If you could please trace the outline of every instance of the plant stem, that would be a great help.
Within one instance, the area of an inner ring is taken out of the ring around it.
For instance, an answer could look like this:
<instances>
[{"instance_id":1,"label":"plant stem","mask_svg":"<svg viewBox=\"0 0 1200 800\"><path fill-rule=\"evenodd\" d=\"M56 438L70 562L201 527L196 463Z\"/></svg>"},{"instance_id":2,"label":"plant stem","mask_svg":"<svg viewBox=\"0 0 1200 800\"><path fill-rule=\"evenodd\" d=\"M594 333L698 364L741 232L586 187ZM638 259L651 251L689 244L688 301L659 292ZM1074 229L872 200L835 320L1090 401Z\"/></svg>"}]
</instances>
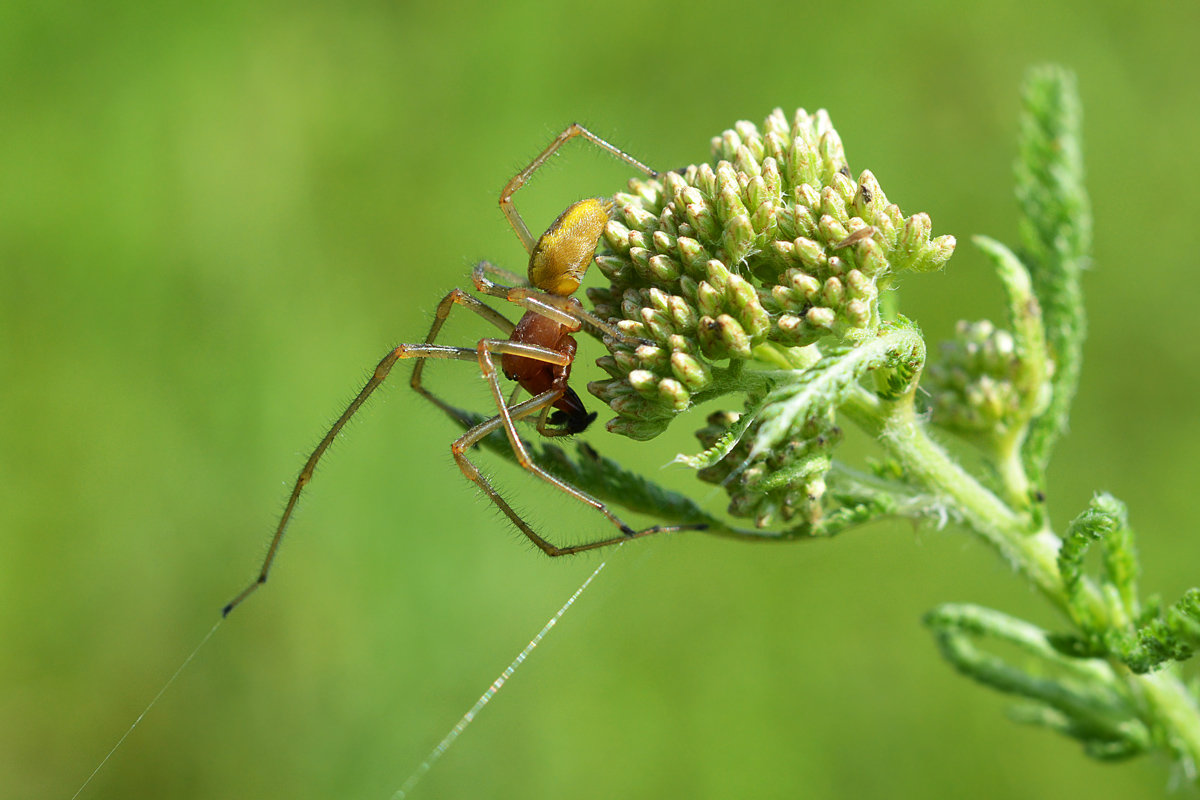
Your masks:
<instances>
[{"instance_id":1,"label":"plant stem","mask_svg":"<svg viewBox=\"0 0 1200 800\"><path fill-rule=\"evenodd\" d=\"M1056 562L1058 539L1046 531L1030 532L1022 519L1011 508L968 473L939 445L931 439L915 413L912 391L891 402L875 400L865 390L840 409L881 443L917 481L934 494L945 498L949 506L959 513L964 523L1019 571L1027 575L1049 600L1066 612L1066 601Z\"/></svg>"},{"instance_id":2,"label":"plant stem","mask_svg":"<svg viewBox=\"0 0 1200 800\"><path fill-rule=\"evenodd\" d=\"M1187 779L1194 783L1197 777L1196 768L1200 761L1200 708L1196 700L1172 669L1168 668L1159 671L1142 675L1131 674L1131 681L1147 706L1147 715L1156 723L1155 727L1165 735L1167 744L1179 757Z\"/></svg>"},{"instance_id":3,"label":"plant stem","mask_svg":"<svg viewBox=\"0 0 1200 800\"><path fill-rule=\"evenodd\" d=\"M1023 508L1027 508L1030 501L1031 485L1023 464L1021 454L1022 437L1011 435L998 442L995 465L1010 503L1017 504Z\"/></svg>"}]
</instances>

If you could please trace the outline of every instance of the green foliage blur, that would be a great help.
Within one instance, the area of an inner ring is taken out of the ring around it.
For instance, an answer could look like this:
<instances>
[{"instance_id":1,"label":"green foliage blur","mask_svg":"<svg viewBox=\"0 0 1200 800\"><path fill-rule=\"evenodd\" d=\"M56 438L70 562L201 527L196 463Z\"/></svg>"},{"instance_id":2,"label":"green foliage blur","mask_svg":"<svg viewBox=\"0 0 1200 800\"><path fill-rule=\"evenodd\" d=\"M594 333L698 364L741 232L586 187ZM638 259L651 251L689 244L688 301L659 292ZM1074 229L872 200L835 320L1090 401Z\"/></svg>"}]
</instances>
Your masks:
<instances>
[{"instance_id":1,"label":"green foliage blur","mask_svg":"<svg viewBox=\"0 0 1200 800\"><path fill-rule=\"evenodd\" d=\"M1197 580L1194 496L1200 344L1193 310L1200 230L1198 5L1049 2L1038 4L806 4L484 3L74 4L13 1L0 5L0 788L0 797L69 798L257 569L290 482L310 449L392 343L422 340L435 304L482 256L521 270L523 251L495 206L500 186L570 120L579 120L650 164L670 168L708 157L709 138L742 117L759 122L774 106L829 109L856 172L869 167L908 213L924 209L961 247L945 273L906 278L900 307L936 342L959 319L1002 314L1000 288L966 238L976 232L1015 242L1012 179L1019 83L1028 65L1053 60L1078 72L1096 227L1095 269L1084 280L1092 328L1075 415L1050 471L1051 509L1059 528L1102 489L1128 502L1150 585L1171 599ZM829 542L757 547L690 534L635 543L610 556L609 569L412 796L434 798L909 798L1148 797L1167 790L1168 771L1153 759L1102 767L1066 740L1007 722L1004 699L982 692L944 664L918 619L939 601L971 601L1058 625L1001 563L958 531L876 525ZM390 387L356 421L319 472L267 586L228 620L81 796L85 798L386 798L604 555L550 561L536 552L464 481L448 454L454 426L407 389L403 364ZM630 170L574 143L517 198L534 230L572 200L620 188ZM490 461L497 483L534 521L561 538L603 527L603 521L506 464ZM720 509L722 493L662 464L698 444L681 434L637 445L593 429L586 441ZM431 364L430 383L464 403L487 408L481 382L468 364ZM475 342L485 329L466 318L447 326L446 341ZM596 343L584 343L575 383L596 379Z\"/></svg>"}]
</instances>

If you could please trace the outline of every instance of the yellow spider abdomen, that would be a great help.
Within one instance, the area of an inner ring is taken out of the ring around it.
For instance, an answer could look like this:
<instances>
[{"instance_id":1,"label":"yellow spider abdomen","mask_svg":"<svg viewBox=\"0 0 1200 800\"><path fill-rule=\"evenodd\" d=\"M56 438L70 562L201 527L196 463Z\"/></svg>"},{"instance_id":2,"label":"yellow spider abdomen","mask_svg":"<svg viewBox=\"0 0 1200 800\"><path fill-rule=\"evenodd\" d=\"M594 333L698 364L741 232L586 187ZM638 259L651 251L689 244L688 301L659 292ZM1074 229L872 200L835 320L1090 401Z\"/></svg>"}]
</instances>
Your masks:
<instances>
[{"instance_id":1,"label":"yellow spider abdomen","mask_svg":"<svg viewBox=\"0 0 1200 800\"><path fill-rule=\"evenodd\" d=\"M537 288L554 295L569 296L578 289L593 258L597 244L609 219L612 206L611 200L600 198L590 198L573 203L554 222L539 239L530 256L528 275L530 282Z\"/></svg>"}]
</instances>

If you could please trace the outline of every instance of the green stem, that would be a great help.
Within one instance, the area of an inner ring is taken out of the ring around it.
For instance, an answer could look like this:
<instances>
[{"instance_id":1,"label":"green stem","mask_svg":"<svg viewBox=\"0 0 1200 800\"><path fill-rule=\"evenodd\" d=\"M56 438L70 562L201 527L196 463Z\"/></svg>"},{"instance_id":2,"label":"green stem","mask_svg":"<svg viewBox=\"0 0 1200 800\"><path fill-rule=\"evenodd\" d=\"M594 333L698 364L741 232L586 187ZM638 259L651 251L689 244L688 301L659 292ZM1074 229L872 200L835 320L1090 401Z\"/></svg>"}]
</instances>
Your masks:
<instances>
[{"instance_id":1,"label":"green stem","mask_svg":"<svg viewBox=\"0 0 1200 800\"><path fill-rule=\"evenodd\" d=\"M1027 575L1056 606L1066 611L1067 605L1056 563L1058 539L1045 530L1030 534L1025 520L1014 513L1011 508L968 473L939 445L931 439L915 412L912 392L890 402L872 398L864 389L840 410L880 442L916 480L959 512L964 523L1018 570Z\"/></svg>"},{"instance_id":2,"label":"green stem","mask_svg":"<svg viewBox=\"0 0 1200 800\"><path fill-rule=\"evenodd\" d=\"M1031 488L1018 450L1013 450L995 463L1009 499L1014 505L1028 506Z\"/></svg>"},{"instance_id":3,"label":"green stem","mask_svg":"<svg viewBox=\"0 0 1200 800\"><path fill-rule=\"evenodd\" d=\"M1024 430L1009 434L997 442L995 464L1008 501L1015 508L1030 509L1032 487L1025 469L1021 454L1022 445L1024 440Z\"/></svg>"},{"instance_id":4,"label":"green stem","mask_svg":"<svg viewBox=\"0 0 1200 800\"><path fill-rule=\"evenodd\" d=\"M1157 729L1163 733L1167 744L1181 760L1189 781L1197 782L1197 767L1200 763L1200 709L1194 696L1169 668L1160 671L1142 675L1131 675L1131 681L1145 702L1148 716L1153 720Z\"/></svg>"}]
</instances>

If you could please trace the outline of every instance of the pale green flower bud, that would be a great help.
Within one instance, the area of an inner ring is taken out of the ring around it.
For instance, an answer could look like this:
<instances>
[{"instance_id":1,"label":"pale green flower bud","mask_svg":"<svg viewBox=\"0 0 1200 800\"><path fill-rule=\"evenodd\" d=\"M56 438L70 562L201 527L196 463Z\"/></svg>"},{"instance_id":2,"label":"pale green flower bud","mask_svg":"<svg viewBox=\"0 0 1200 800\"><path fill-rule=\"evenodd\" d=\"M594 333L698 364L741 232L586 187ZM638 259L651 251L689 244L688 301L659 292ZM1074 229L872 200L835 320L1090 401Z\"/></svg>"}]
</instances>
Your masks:
<instances>
[{"instance_id":1,"label":"pale green flower bud","mask_svg":"<svg viewBox=\"0 0 1200 800\"><path fill-rule=\"evenodd\" d=\"M711 374L708 367L700 360L686 353L676 352L671 355L670 363L673 374L684 386L693 391L701 390L711 382Z\"/></svg>"},{"instance_id":2,"label":"pale green flower bud","mask_svg":"<svg viewBox=\"0 0 1200 800\"><path fill-rule=\"evenodd\" d=\"M652 397L657 394L657 377L653 372L643 369L635 369L629 373L628 378L629 383L638 393L647 398Z\"/></svg>"},{"instance_id":3,"label":"pale green flower bud","mask_svg":"<svg viewBox=\"0 0 1200 800\"><path fill-rule=\"evenodd\" d=\"M832 309L819 307L815 307L808 310L805 315L805 319L808 325L817 329L828 329L832 328L836 320L836 314Z\"/></svg>"},{"instance_id":4,"label":"pale green flower bud","mask_svg":"<svg viewBox=\"0 0 1200 800\"><path fill-rule=\"evenodd\" d=\"M673 378L664 378L657 383L659 399L664 402L675 411L684 411L690 406L690 394L679 381Z\"/></svg>"},{"instance_id":5,"label":"pale green flower bud","mask_svg":"<svg viewBox=\"0 0 1200 800\"><path fill-rule=\"evenodd\" d=\"M702 273L705 265L713 256L694 238L680 236L677 240L678 249L686 269L690 274Z\"/></svg>"},{"instance_id":6,"label":"pale green flower bud","mask_svg":"<svg viewBox=\"0 0 1200 800\"><path fill-rule=\"evenodd\" d=\"M707 281L703 281L698 285L697 298L697 308L700 313L707 316L713 317L721 313L723 306L724 294Z\"/></svg>"},{"instance_id":7,"label":"pale green flower bud","mask_svg":"<svg viewBox=\"0 0 1200 800\"><path fill-rule=\"evenodd\" d=\"M838 277L832 276L826 280L821 294L825 305L832 307L837 306L841 301L844 294L844 286Z\"/></svg>"},{"instance_id":8,"label":"pale green flower bud","mask_svg":"<svg viewBox=\"0 0 1200 800\"><path fill-rule=\"evenodd\" d=\"M719 360L731 357L751 358L752 338L738 320L728 314L721 314L715 318L707 316L700 318L697 334L702 353L711 360Z\"/></svg>"},{"instance_id":9,"label":"pale green flower bud","mask_svg":"<svg viewBox=\"0 0 1200 800\"><path fill-rule=\"evenodd\" d=\"M660 254L650 258L647 264L648 279L657 284L669 284L678 278L682 273L682 268L677 262L665 255Z\"/></svg>"},{"instance_id":10,"label":"pale green flower bud","mask_svg":"<svg viewBox=\"0 0 1200 800\"><path fill-rule=\"evenodd\" d=\"M616 200L626 225L633 230L651 230L657 221L655 215L648 212L642 206L629 203L623 203L621 199ZM630 195L617 196L632 199Z\"/></svg>"},{"instance_id":11,"label":"pale green flower bud","mask_svg":"<svg viewBox=\"0 0 1200 800\"><path fill-rule=\"evenodd\" d=\"M726 222L722 239L722 243L726 258L731 264L739 264L744 261L754 247L755 241L755 234L753 225L749 216L743 213L731 218Z\"/></svg>"},{"instance_id":12,"label":"pale green flower bud","mask_svg":"<svg viewBox=\"0 0 1200 800\"><path fill-rule=\"evenodd\" d=\"M615 284L627 282L631 279L634 272L629 262L614 256L598 255L596 259L596 264L604 275Z\"/></svg>"},{"instance_id":13,"label":"pale green flower bud","mask_svg":"<svg viewBox=\"0 0 1200 800\"><path fill-rule=\"evenodd\" d=\"M820 219L818 225L821 236L827 247L829 243L839 243L848 237L850 232L846 225L848 218L845 223L834 216L829 214L824 214Z\"/></svg>"},{"instance_id":14,"label":"pale green flower bud","mask_svg":"<svg viewBox=\"0 0 1200 800\"><path fill-rule=\"evenodd\" d=\"M620 222L614 219L610 219L604 230L604 240L610 251L622 255L627 253L629 249L629 237L630 229Z\"/></svg>"},{"instance_id":15,"label":"pale green flower bud","mask_svg":"<svg viewBox=\"0 0 1200 800\"><path fill-rule=\"evenodd\" d=\"M713 210L707 202L693 203L686 206L686 217L691 227L706 241L712 242L719 241L720 231Z\"/></svg>"},{"instance_id":16,"label":"pale green flower bud","mask_svg":"<svg viewBox=\"0 0 1200 800\"><path fill-rule=\"evenodd\" d=\"M658 374L662 374L671 362L672 355L670 350L657 345L640 345L633 351L632 358L636 359L636 363L645 367Z\"/></svg>"},{"instance_id":17,"label":"pale green flower bud","mask_svg":"<svg viewBox=\"0 0 1200 800\"><path fill-rule=\"evenodd\" d=\"M608 401L611 408L621 417L641 417L645 416L645 412L650 406L646 401L632 394L620 394L613 397Z\"/></svg>"},{"instance_id":18,"label":"pale green flower bud","mask_svg":"<svg viewBox=\"0 0 1200 800\"><path fill-rule=\"evenodd\" d=\"M811 274L815 274L824 269L828 262L828 258L824 247L818 242L802 236L793 241L794 252L801 264L809 270Z\"/></svg>"},{"instance_id":19,"label":"pale green flower bud","mask_svg":"<svg viewBox=\"0 0 1200 800\"><path fill-rule=\"evenodd\" d=\"M844 224L848 224L850 217L848 206L852 203L857 190L857 185L845 174L840 172L833 175L830 185L825 189L822 195L825 213L834 217Z\"/></svg>"}]
</instances>

